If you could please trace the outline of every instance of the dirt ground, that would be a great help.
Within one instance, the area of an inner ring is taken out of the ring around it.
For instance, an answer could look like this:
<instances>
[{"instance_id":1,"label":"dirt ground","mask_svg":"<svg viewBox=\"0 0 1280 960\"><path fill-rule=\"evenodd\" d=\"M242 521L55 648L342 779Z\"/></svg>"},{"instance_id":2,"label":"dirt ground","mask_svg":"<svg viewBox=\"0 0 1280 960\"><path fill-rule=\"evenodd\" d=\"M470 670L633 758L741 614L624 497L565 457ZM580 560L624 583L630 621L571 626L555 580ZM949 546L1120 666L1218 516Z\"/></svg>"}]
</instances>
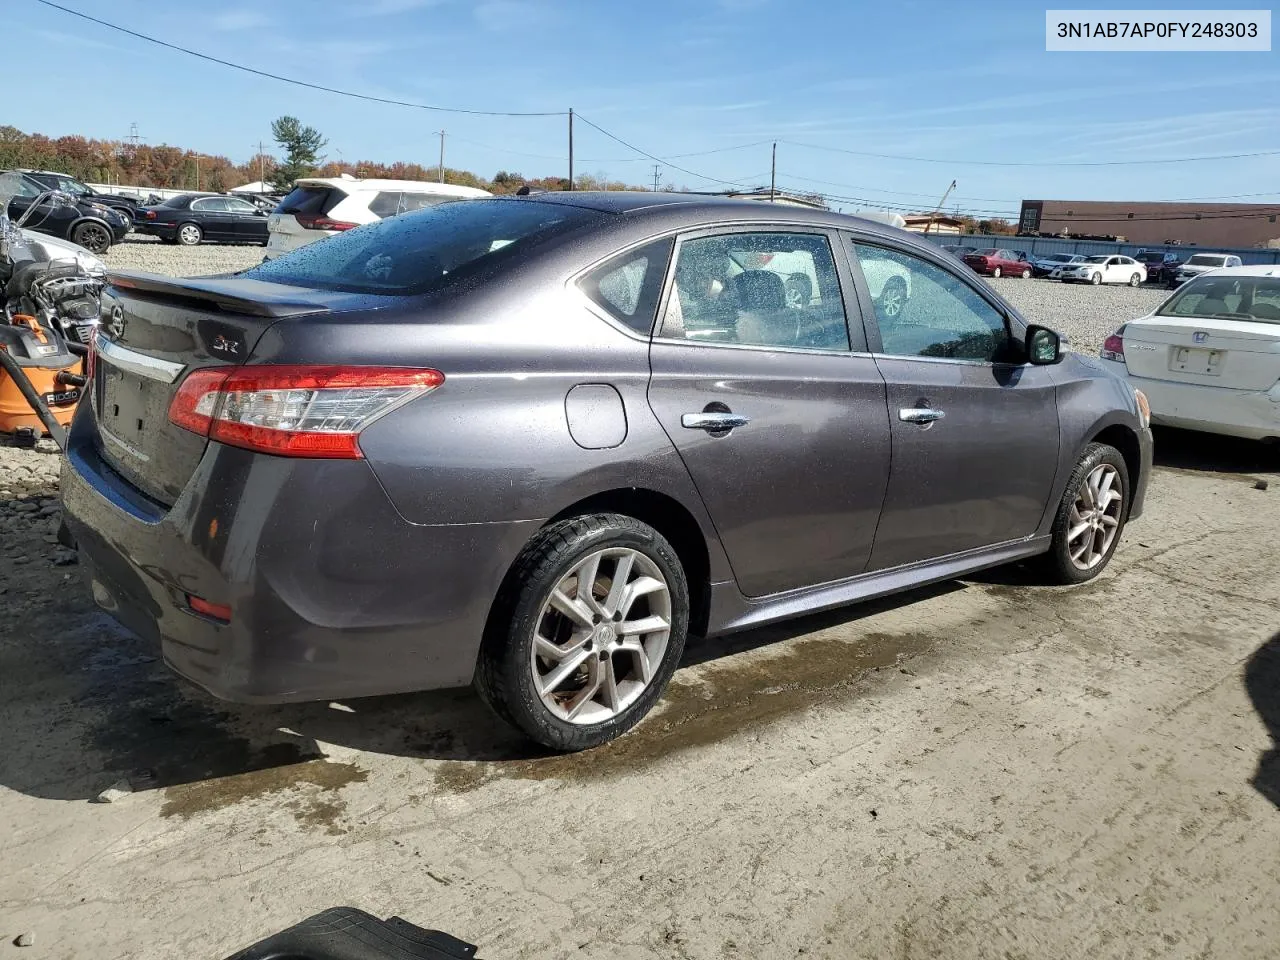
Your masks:
<instances>
[{"instance_id":1,"label":"dirt ground","mask_svg":"<svg viewBox=\"0 0 1280 960\"><path fill-rule=\"evenodd\" d=\"M57 518L47 461L31 460L0 514L0 958L218 958L326 907L344 903L440 929L480 945L485 958L1104 958L1280 957L1280 758L1280 476L1275 455L1255 446L1162 432L1147 515L1131 527L1109 572L1075 590L1032 587L1018 568L718 641L695 642L659 713L616 744L583 756L537 757L464 691L272 709L214 703L172 677L149 649L94 612L76 568L51 541ZM95 803L101 791L122 782L128 791Z\"/></svg>"}]
</instances>

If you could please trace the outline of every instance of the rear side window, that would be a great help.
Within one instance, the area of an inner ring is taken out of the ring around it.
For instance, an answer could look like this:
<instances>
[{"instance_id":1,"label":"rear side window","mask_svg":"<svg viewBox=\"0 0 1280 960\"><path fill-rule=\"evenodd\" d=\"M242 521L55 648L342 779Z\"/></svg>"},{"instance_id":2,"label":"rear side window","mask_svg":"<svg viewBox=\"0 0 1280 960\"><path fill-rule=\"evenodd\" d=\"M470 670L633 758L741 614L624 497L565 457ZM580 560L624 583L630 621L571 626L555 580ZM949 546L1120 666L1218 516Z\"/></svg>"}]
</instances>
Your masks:
<instances>
[{"instance_id":1,"label":"rear side window","mask_svg":"<svg viewBox=\"0 0 1280 960\"><path fill-rule=\"evenodd\" d=\"M599 218L599 212L565 204L511 198L450 203L378 221L305 246L246 271L239 276L312 288L371 294L410 295L427 292L465 274L481 263L516 255L554 237Z\"/></svg>"},{"instance_id":2,"label":"rear side window","mask_svg":"<svg viewBox=\"0 0 1280 960\"><path fill-rule=\"evenodd\" d=\"M369 210L381 219L459 199L451 196L427 193L390 191L379 191L369 205Z\"/></svg>"},{"instance_id":3,"label":"rear side window","mask_svg":"<svg viewBox=\"0 0 1280 960\"><path fill-rule=\"evenodd\" d=\"M598 267L580 280L579 285L589 298L618 321L639 333L647 335L651 332L673 241L669 237L617 256Z\"/></svg>"},{"instance_id":4,"label":"rear side window","mask_svg":"<svg viewBox=\"0 0 1280 960\"><path fill-rule=\"evenodd\" d=\"M345 198L346 194L338 189L327 187L303 186L294 188L278 205L276 212L283 214L305 214L326 215Z\"/></svg>"}]
</instances>

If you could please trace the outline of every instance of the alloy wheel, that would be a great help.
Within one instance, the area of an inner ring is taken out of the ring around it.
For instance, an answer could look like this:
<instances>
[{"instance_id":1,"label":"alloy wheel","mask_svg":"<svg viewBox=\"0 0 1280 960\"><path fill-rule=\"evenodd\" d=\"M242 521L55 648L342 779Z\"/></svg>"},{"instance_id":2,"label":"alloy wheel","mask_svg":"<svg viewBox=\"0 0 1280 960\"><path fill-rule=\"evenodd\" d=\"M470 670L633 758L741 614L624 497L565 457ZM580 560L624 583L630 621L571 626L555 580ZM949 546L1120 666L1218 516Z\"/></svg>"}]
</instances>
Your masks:
<instances>
[{"instance_id":1,"label":"alloy wheel","mask_svg":"<svg viewBox=\"0 0 1280 960\"><path fill-rule=\"evenodd\" d=\"M81 227L77 233L79 245L93 253L102 253L110 247L111 237L103 227L93 223L88 223Z\"/></svg>"},{"instance_id":2,"label":"alloy wheel","mask_svg":"<svg viewBox=\"0 0 1280 960\"><path fill-rule=\"evenodd\" d=\"M902 311L905 301L905 290L900 281L896 282L892 280L886 284L882 292L880 304L881 311L886 318L891 319L896 318Z\"/></svg>"},{"instance_id":3,"label":"alloy wheel","mask_svg":"<svg viewBox=\"0 0 1280 960\"><path fill-rule=\"evenodd\" d=\"M627 547L611 547L587 555L562 577L550 593L535 622L531 666L535 690L547 709L561 720L581 725L600 724L625 711L647 689L664 658L671 629L671 594L659 566L641 552Z\"/></svg>"},{"instance_id":4,"label":"alloy wheel","mask_svg":"<svg viewBox=\"0 0 1280 960\"><path fill-rule=\"evenodd\" d=\"M180 238L184 244L191 245L197 244L200 240L200 231L195 225L188 224L179 229Z\"/></svg>"},{"instance_id":5,"label":"alloy wheel","mask_svg":"<svg viewBox=\"0 0 1280 960\"><path fill-rule=\"evenodd\" d=\"M1114 542L1119 529L1124 498L1119 472L1112 464L1102 463L1089 472L1080 486L1068 517L1067 548L1070 561L1078 570L1091 570L1105 560Z\"/></svg>"}]
</instances>

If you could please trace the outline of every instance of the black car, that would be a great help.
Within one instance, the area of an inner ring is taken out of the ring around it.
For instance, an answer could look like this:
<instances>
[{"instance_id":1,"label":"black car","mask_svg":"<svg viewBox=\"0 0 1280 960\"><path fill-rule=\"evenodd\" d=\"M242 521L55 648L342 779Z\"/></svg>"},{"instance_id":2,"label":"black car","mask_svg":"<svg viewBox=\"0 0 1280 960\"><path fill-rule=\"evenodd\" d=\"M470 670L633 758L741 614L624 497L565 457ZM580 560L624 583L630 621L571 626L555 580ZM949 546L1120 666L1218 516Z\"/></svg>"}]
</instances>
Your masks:
<instances>
[{"instance_id":1,"label":"black car","mask_svg":"<svg viewBox=\"0 0 1280 960\"><path fill-rule=\"evenodd\" d=\"M1176 254L1157 250L1143 250L1134 255L1137 260L1145 265L1147 269L1147 281L1155 283L1167 283L1172 281L1178 267L1182 262Z\"/></svg>"},{"instance_id":2,"label":"black car","mask_svg":"<svg viewBox=\"0 0 1280 960\"><path fill-rule=\"evenodd\" d=\"M134 221L140 203L138 199L124 194L102 193L68 174L50 171L24 171L24 174L43 188L58 190L80 199L99 204L119 211Z\"/></svg>"},{"instance_id":3,"label":"black car","mask_svg":"<svg viewBox=\"0 0 1280 960\"><path fill-rule=\"evenodd\" d=\"M127 215L82 197L59 199L46 196L23 226L28 229L71 241L97 254L107 251L113 244L122 241L129 231L132 222ZM0 196L9 196L7 214L14 223L24 215L42 194L47 194L49 189L25 173L9 171L0 174Z\"/></svg>"},{"instance_id":4,"label":"black car","mask_svg":"<svg viewBox=\"0 0 1280 960\"><path fill-rule=\"evenodd\" d=\"M141 208L136 226L137 231L156 236L167 242L191 245L208 242L247 243L266 245L268 238L268 213L246 200L231 196L192 193L175 196L158 205Z\"/></svg>"}]
</instances>

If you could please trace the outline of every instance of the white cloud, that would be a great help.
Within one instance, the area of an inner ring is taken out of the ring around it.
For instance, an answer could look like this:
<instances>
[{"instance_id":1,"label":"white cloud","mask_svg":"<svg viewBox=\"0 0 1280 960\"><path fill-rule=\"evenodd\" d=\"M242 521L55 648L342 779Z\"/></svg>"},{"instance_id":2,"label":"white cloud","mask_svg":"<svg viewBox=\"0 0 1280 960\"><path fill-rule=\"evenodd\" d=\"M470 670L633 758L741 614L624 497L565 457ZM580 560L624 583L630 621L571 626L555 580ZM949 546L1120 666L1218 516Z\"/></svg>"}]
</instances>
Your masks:
<instances>
[{"instance_id":1,"label":"white cloud","mask_svg":"<svg viewBox=\"0 0 1280 960\"><path fill-rule=\"evenodd\" d=\"M230 10L216 15L211 22L214 29L227 32L249 30L267 26L270 21L257 11L246 9Z\"/></svg>"}]
</instances>

